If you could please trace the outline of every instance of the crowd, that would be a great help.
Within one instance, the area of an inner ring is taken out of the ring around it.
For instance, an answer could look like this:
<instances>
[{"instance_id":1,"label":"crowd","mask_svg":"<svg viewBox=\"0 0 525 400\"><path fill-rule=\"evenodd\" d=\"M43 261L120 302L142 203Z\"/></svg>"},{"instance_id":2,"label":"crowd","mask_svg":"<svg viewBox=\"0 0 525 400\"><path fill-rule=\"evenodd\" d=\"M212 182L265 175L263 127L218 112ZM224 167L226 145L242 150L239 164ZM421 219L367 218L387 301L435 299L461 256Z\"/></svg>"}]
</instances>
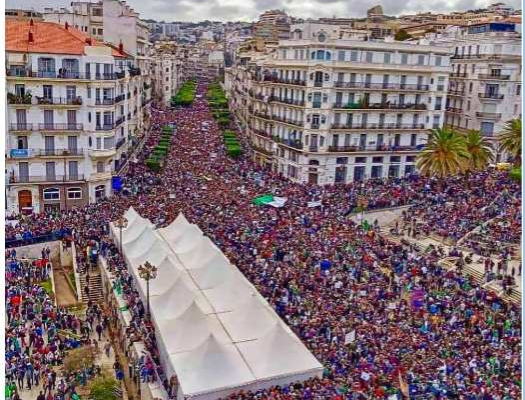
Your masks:
<instances>
[{"instance_id":1,"label":"crowd","mask_svg":"<svg viewBox=\"0 0 525 400\"><path fill-rule=\"evenodd\" d=\"M85 318L81 318L61 307L56 307L50 294L51 285L45 285L49 280L51 265L48 258L30 259L17 258L16 250L6 250L6 266L5 275L6 281L5 302L6 306L5 355L6 397L12 400L19 399L21 390L30 390L34 387L42 388L39 395L46 400L58 400L73 399L78 396L75 388L86 383L86 374L92 373L87 369L67 376L57 372L57 366L61 365L68 350L84 346L97 346L96 340L90 336L99 326L103 332L108 322L103 319L101 312L97 305L89 304ZM49 250L44 248L42 254L49 257Z\"/></svg>"},{"instance_id":2,"label":"crowd","mask_svg":"<svg viewBox=\"0 0 525 400\"><path fill-rule=\"evenodd\" d=\"M35 215L25 217L6 232L8 239L25 232L42 234L67 229L80 248L97 246L117 276L115 288L123 293L133 317L128 336L144 342L151 355L143 364L141 373L144 380L161 379L169 392L174 395L172 380L160 369L153 326L146 320L144 308L121 256L108 237L107 223L115 219L131 206L159 226L167 225L181 212L209 236L258 289L325 367L323 378L252 393L238 393L231 399L389 399L407 391L413 399L511 400L521 397L521 314L517 307L506 303L458 272L446 272L438 264L439 254L435 250L423 255L407 244L395 245L384 239L376 228L366 229L351 222L348 217L364 196L369 209L411 204L408 215L418 220L418 230L457 240L476 226L507 211L520 195L519 185L510 181L504 173L491 171L441 181L414 176L321 187L295 184L270 171L260 169L250 161L250 149L245 147L246 156L234 160L227 157L223 149L221 133L208 111L206 101L199 97L188 110L156 110L151 114L152 129L143 153L127 172L122 193L81 210L71 210L59 216ZM143 162L154 145L163 125L174 122L176 129L170 154L161 174L150 173ZM253 206L253 197L268 193L289 199L283 208ZM345 337L355 330L355 341L345 345ZM199 84L198 93L205 94L205 85ZM307 207L313 201L320 201L320 206Z\"/></svg>"}]
</instances>

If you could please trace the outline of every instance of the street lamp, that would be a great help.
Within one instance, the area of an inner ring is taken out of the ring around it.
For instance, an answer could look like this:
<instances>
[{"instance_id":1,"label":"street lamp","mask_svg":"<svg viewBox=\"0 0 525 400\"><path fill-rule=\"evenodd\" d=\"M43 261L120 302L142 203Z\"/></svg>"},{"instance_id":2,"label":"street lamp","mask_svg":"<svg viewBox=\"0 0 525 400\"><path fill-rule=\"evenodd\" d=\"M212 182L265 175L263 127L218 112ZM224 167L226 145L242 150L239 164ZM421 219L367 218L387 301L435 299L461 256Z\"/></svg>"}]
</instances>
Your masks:
<instances>
[{"instance_id":1,"label":"street lamp","mask_svg":"<svg viewBox=\"0 0 525 400\"><path fill-rule=\"evenodd\" d=\"M128 223L128 220L123 216L119 217L115 223L115 225L120 231L120 240L119 242L120 252L122 255L122 229L127 227Z\"/></svg>"},{"instance_id":2,"label":"street lamp","mask_svg":"<svg viewBox=\"0 0 525 400\"><path fill-rule=\"evenodd\" d=\"M138 270L140 278L144 279L146 281L147 293L147 314L149 320L150 318L150 303L149 286L149 282L157 277L157 267L156 267L147 261L144 264L139 266Z\"/></svg>"}]
</instances>

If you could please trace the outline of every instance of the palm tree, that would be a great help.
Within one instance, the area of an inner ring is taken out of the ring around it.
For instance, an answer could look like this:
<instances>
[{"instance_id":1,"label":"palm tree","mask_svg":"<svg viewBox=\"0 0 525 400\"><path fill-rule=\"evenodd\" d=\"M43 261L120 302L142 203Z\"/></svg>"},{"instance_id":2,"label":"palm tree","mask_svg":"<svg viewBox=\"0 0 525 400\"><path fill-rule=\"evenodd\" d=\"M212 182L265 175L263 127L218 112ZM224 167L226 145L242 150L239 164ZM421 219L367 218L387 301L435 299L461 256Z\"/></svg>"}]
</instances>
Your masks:
<instances>
[{"instance_id":1,"label":"palm tree","mask_svg":"<svg viewBox=\"0 0 525 400\"><path fill-rule=\"evenodd\" d=\"M498 139L500 147L500 150L509 153L514 159L514 165L521 165L522 139L522 119L520 118L518 119L514 119L506 122L505 127L502 132L498 135Z\"/></svg>"},{"instance_id":2,"label":"palm tree","mask_svg":"<svg viewBox=\"0 0 525 400\"><path fill-rule=\"evenodd\" d=\"M416 165L422 175L433 176L440 178L444 178L448 176L460 174L466 170L470 161L471 157L466 145L466 137L453 130L445 128L432 129L427 143L425 147L417 157Z\"/></svg>"},{"instance_id":3,"label":"palm tree","mask_svg":"<svg viewBox=\"0 0 525 400\"><path fill-rule=\"evenodd\" d=\"M494 154L492 149L487 140L481 135L479 131L472 130L467 133L466 138L466 145L467 149L470 154L470 161L468 167L468 171L477 171L485 169L489 163L491 163L494 159Z\"/></svg>"}]
</instances>

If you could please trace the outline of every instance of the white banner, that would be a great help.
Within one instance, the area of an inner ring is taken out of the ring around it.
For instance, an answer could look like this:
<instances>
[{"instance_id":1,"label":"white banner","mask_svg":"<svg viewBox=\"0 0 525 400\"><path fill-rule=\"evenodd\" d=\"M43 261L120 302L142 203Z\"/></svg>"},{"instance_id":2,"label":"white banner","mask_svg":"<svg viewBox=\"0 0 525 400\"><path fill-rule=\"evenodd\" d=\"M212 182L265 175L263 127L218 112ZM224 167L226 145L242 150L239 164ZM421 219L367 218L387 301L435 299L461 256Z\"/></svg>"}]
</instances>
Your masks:
<instances>
[{"instance_id":1,"label":"white banner","mask_svg":"<svg viewBox=\"0 0 525 400\"><path fill-rule=\"evenodd\" d=\"M307 205L308 208L311 208L323 205L321 201L310 201L312 202L308 202Z\"/></svg>"},{"instance_id":2,"label":"white banner","mask_svg":"<svg viewBox=\"0 0 525 400\"><path fill-rule=\"evenodd\" d=\"M349 344L355 341L355 330L352 331L345 335L345 345L348 344Z\"/></svg>"}]
</instances>

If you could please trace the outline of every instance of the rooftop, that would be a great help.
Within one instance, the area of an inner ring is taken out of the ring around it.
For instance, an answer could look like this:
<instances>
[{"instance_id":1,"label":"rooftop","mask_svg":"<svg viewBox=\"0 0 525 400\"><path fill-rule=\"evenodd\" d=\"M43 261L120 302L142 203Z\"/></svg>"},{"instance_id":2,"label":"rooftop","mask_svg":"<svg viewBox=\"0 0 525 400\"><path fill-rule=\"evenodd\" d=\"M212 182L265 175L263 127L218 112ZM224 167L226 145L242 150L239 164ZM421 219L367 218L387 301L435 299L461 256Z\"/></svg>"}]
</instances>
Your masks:
<instances>
[{"instance_id":1,"label":"rooftop","mask_svg":"<svg viewBox=\"0 0 525 400\"><path fill-rule=\"evenodd\" d=\"M94 39L73 27L50 22L19 20L14 20L6 19L6 51L15 52L41 53L58 54L85 55L85 46L94 46L105 47L106 45ZM125 57L128 55L120 53L117 49L112 49L112 55L115 57Z\"/></svg>"}]
</instances>

